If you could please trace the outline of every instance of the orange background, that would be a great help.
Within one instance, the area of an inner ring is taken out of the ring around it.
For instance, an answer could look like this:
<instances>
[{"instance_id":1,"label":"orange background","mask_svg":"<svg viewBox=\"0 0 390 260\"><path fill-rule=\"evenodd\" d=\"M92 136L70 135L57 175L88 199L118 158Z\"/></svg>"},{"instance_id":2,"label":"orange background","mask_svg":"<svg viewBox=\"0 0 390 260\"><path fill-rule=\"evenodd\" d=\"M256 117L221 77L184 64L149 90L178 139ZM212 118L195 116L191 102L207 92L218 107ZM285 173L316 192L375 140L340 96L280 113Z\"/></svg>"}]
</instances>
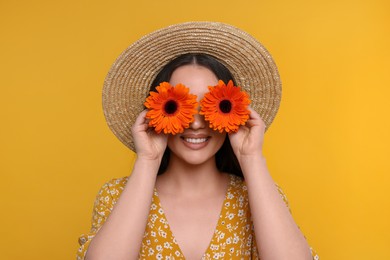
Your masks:
<instances>
[{"instance_id":1,"label":"orange background","mask_svg":"<svg viewBox=\"0 0 390 260\"><path fill-rule=\"evenodd\" d=\"M170 24L194 20L211 20L230 23L247 31L261 41L272 54L279 68L283 84L283 97L278 116L266 135L265 152L271 173L287 194L296 220L312 245L323 259L390 259L390 213L388 188L390 184L389 147L390 47L390 2L382 0L298 1L281 0L269 1L250 0L246 1L162 1L86 0L50 1L39 0L35 1L1 1L0 6L0 55L1 59L0 130L1 215L2 231L0 245L1 259L75 259L78 235L88 231L93 201L100 186L109 179L130 174L134 155L114 137L106 125L101 106L101 90L104 78L115 58L130 44L143 35Z\"/></svg>"}]
</instances>

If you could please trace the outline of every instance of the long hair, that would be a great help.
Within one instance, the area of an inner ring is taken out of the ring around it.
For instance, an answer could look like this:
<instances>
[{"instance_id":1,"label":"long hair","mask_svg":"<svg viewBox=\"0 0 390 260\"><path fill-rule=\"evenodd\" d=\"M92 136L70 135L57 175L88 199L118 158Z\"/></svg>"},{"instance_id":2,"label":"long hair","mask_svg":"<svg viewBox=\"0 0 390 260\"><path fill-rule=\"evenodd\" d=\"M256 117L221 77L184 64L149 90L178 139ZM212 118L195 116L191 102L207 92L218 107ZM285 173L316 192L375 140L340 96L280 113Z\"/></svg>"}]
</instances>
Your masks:
<instances>
[{"instance_id":1,"label":"long hair","mask_svg":"<svg viewBox=\"0 0 390 260\"><path fill-rule=\"evenodd\" d=\"M212 56L204 54L185 54L176 58L163 67L150 86L150 91L156 91L156 87L162 82L169 82L173 72L178 68L185 65L196 64L210 69L216 76L219 80L223 80L226 84L229 80L235 81L229 70ZM242 177L243 177L241 168L231 146L228 136L227 134L223 144L215 155L216 165L219 171L226 172ZM170 157L170 149L167 147L164 153L158 172L159 175L165 172L168 166Z\"/></svg>"}]
</instances>

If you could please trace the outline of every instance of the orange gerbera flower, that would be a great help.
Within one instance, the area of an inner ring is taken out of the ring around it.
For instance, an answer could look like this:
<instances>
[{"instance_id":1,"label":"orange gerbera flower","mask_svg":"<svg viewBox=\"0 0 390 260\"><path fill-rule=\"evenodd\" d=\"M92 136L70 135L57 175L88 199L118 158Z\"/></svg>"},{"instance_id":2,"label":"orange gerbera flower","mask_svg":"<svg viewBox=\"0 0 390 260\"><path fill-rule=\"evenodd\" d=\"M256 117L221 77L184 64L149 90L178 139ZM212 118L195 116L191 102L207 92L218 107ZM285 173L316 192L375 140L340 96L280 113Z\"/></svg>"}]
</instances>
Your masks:
<instances>
[{"instance_id":1,"label":"orange gerbera flower","mask_svg":"<svg viewBox=\"0 0 390 260\"><path fill-rule=\"evenodd\" d=\"M166 134L175 134L183 132L185 128L188 128L190 123L194 121L194 114L197 112L196 109L198 105L195 95L189 94L189 89L180 83L174 87L167 82L164 82L156 87L157 92L150 92L150 94L147 98L144 104L149 110L146 115L146 118L150 119L149 126L154 128L157 133L161 133L162 131Z\"/></svg>"},{"instance_id":2,"label":"orange gerbera flower","mask_svg":"<svg viewBox=\"0 0 390 260\"><path fill-rule=\"evenodd\" d=\"M248 110L248 106L250 103L249 97L247 93L241 90L241 88L234 86L232 81L230 80L227 85L220 79L217 85L213 87L209 86L210 92L206 93L201 101L201 109L200 114L205 116L205 120L209 121L210 128L217 130L221 133L224 131L228 133L233 132L237 132L240 125L244 125L249 118L250 111Z\"/></svg>"}]
</instances>

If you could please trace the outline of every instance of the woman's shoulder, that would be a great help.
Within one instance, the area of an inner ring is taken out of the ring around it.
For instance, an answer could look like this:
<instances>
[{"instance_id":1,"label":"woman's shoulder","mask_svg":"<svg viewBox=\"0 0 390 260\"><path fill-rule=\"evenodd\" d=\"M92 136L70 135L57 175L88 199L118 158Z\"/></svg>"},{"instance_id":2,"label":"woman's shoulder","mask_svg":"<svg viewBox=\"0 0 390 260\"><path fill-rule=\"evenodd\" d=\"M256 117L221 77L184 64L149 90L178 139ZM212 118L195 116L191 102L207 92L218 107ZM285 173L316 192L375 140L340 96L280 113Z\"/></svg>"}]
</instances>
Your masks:
<instances>
[{"instance_id":1,"label":"woman's shoulder","mask_svg":"<svg viewBox=\"0 0 390 260\"><path fill-rule=\"evenodd\" d=\"M110 180L103 184L98 193L98 197L110 197L115 200L119 197L123 190L128 180L129 176L125 176L125 177L118 178L114 178Z\"/></svg>"},{"instance_id":2,"label":"woman's shoulder","mask_svg":"<svg viewBox=\"0 0 390 260\"><path fill-rule=\"evenodd\" d=\"M236 195L241 196L239 195L246 196L247 196L247 187L244 178L236 175L230 174L230 192Z\"/></svg>"},{"instance_id":3,"label":"woman's shoulder","mask_svg":"<svg viewBox=\"0 0 390 260\"><path fill-rule=\"evenodd\" d=\"M247 199L247 187L244 178L239 176L233 175L231 173L231 188L233 193L245 196ZM279 184L275 183L275 187L283 200L285 204L289 209L291 212L289 202L287 197L283 190Z\"/></svg>"},{"instance_id":4,"label":"woman's shoulder","mask_svg":"<svg viewBox=\"0 0 390 260\"><path fill-rule=\"evenodd\" d=\"M128 180L129 176L123 176L125 177L115 178L114 178L106 182L105 185L109 186L111 188L123 188L126 184Z\"/></svg>"},{"instance_id":5,"label":"woman's shoulder","mask_svg":"<svg viewBox=\"0 0 390 260\"><path fill-rule=\"evenodd\" d=\"M230 186L235 189L244 188L246 189L246 186L245 181L243 177L232 174L229 174L230 178Z\"/></svg>"}]
</instances>

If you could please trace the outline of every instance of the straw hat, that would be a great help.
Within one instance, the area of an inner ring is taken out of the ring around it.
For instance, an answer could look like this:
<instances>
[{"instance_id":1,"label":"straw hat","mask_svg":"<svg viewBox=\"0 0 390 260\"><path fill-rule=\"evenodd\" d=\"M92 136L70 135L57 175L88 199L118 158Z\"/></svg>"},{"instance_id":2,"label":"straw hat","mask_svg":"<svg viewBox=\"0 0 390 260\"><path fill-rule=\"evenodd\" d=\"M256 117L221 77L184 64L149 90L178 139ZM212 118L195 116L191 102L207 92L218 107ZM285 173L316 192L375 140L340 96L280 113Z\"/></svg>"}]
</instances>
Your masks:
<instances>
[{"instance_id":1,"label":"straw hat","mask_svg":"<svg viewBox=\"0 0 390 260\"><path fill-rule=\"evenodd\" d=\"M163 66L180 55L188 53L204 53L212 56L229 69L233 76L237 85L242 87L250 96L251 101L251 107L259 113L268 128L272 122L278 110L281 97L281 82L277 68L271 56L261 43L244 31L230 25L214 22L189 22L170 26L151 33L141 38L126 49L116 60L109 71L104 83L103 94L103 109L109 127L121 142L134 151L134 145L131 133L131 127L139 114L144 108L143 104L149 93L150 85Z\"/></svg>"}]
</instances>

